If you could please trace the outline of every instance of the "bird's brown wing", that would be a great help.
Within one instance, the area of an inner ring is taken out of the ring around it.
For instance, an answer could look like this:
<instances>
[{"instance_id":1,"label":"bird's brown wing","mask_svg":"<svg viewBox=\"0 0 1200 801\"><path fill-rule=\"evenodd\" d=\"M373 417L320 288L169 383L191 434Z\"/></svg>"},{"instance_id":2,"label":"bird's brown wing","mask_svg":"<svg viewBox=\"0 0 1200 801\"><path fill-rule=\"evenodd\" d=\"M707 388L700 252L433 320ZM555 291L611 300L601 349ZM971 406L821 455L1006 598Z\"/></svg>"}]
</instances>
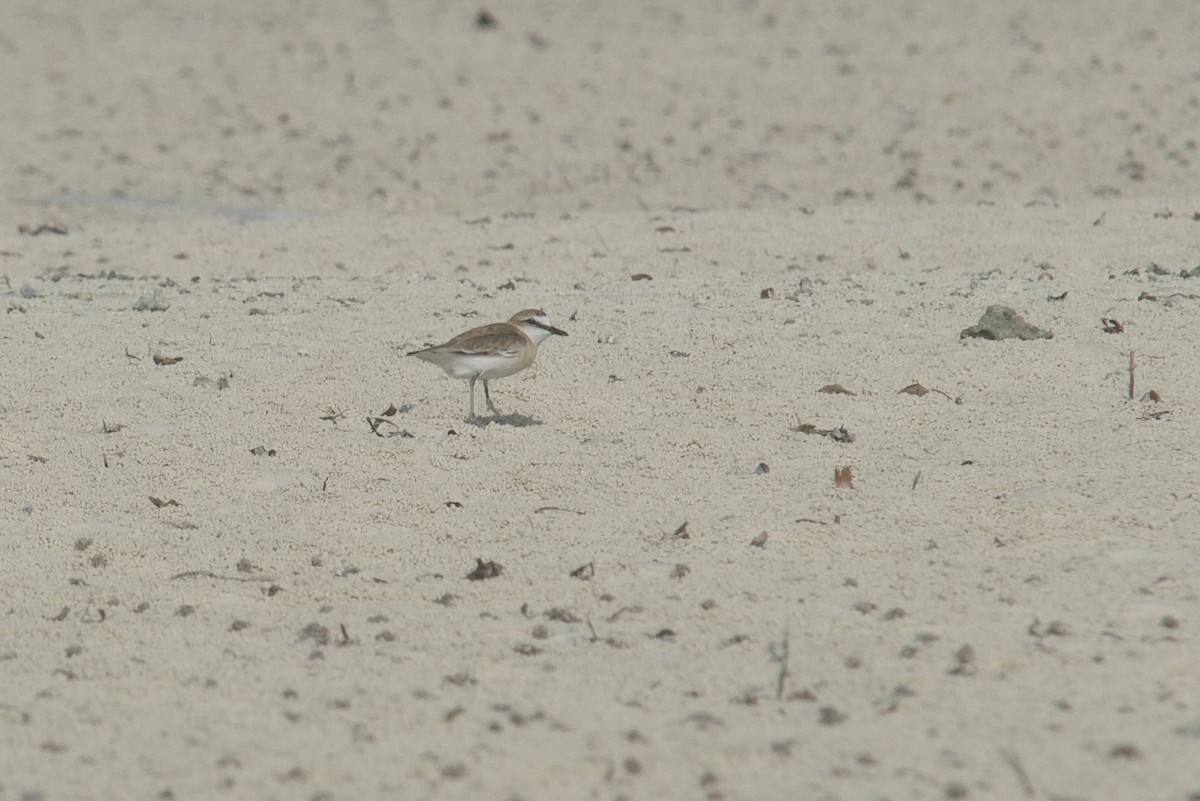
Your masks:
<instances>
[{"instance_id":1,"label":"bird's brown wing","mask_svg":"<svg viewBox=\"0 0 1200 801\"><path fill-rule=\"evenodd\" d=\"M525 343L519 331L504 322L479 327L460 334L436 349L440 351L466 354L509 353L517 350Z\"/></svg>"}]
</instances>

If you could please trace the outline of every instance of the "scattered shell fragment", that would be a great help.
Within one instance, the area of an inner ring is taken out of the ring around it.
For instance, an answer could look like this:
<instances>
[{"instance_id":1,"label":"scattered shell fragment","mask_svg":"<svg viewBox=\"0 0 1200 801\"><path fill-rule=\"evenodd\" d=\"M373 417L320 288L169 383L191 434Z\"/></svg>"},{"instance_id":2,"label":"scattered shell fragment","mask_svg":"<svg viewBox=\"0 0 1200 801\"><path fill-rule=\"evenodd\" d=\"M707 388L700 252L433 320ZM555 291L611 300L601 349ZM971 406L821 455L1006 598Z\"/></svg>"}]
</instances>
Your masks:
<instances>
[{"instance_id":1,"label":"scattered shell fragment","mask_svg":"<svg viewBox=\"0 0 1200 801\"><path fill-rule=\"evenodd\" d=\"M853 474L850 466L835 467L834 477L836 487L854 488L853 481Z\"/></svg>"},{"instance_id":2,"label":"scattered shell fragment","mask_svg":"<svg viewBox=\"0 0 1200 801\"><path fill-rule=\"evenodd\" d=\"M208 388L214 388L220 390L228 389L231 385L228 377L222 376L218 379L214 380L205 376L197 376L193 381L193 386Z\"/></svg>"}]
</instances>

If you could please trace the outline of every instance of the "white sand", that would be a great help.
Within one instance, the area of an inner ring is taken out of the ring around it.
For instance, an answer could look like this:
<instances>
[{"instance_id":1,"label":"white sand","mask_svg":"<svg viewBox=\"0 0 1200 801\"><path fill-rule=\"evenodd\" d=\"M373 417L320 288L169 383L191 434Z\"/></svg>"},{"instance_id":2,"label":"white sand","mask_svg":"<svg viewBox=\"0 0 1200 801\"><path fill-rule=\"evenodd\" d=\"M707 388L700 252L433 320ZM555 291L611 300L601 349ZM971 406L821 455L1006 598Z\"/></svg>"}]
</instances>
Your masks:
<instances>
[{"instance_id":1,"label":"white sand","mask_svg":"<svg viewBox=\"0 0 1200 801\"><path fill-rule=\"evenodd\" d=\"M0 798L924 799L1194 799L1200 792L1197 575L1200 298L1197 148L1199 11L1191 3L1058 3L1048 11L997 11L992 4L715 5L492 8L500 28L476 29L477 5L103 3L24 4L0 34L2 176L0 379ZM401 353L529 306L543 306L572 336L545 342L534 369L492 384L496 404L533 424L464 425L467 385ZM1012 306L1054 339L994 342L958 338L993 302ZM499 578L468 581L478 558L503 565ZM852 444L793 429L849 429ZM839 466L852 467L854 488L834 487ZM1129 352L1136 357L1136 400L1128 400ZM367 422L392 405L402 409L377 430ZM837 382L855 395L818 393Z\"/></svg>"}]
</instances>

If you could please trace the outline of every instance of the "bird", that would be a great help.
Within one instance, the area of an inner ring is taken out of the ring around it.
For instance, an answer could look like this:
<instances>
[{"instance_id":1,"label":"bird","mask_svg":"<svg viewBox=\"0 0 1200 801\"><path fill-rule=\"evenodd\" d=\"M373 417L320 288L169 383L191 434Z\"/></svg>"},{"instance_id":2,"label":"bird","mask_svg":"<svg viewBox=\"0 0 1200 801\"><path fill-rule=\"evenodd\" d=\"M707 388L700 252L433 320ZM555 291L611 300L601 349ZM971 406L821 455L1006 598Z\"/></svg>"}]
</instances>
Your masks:
<instances>
[{"instance_id":1,"label":"bird","mask_svg":"<svg viewBox=\"0 0 1200 801\"><path fill-rule=\"evenodd\" d=\"M445 343L410 352L406 354L439 366L451 377L469 380L469 406L467 422L476 422L474 398L475 382L481 379L488 409L495 415L501 415L490 397L489 380L510 376L527 368L534 362L540 342L551 336L568 336L567 332L553 325L545 312L540 309L525 309L515 314L506 322L490 324L470 329L455 336Z\"/></svg>"}]
</instances>

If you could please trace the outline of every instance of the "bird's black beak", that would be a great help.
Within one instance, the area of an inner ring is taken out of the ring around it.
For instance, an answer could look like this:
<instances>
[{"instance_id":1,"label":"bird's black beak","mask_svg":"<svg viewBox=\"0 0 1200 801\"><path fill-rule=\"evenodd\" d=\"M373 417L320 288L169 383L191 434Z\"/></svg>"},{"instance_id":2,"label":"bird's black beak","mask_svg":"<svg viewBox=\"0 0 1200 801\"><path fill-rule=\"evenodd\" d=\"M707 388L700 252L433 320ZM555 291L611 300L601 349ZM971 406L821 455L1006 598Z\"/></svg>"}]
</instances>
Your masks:
<instances>
[{"instance_id":1,"label":"bird's black beak","mask_svg":"<svg viewBox=\"0 0 1200 801\"><path fill-rule=\"evenodd\" d=\"M545 324L535 321L536 325L554 335L569 336L567 332L552 325Z\"/></svg>"}]
</instances>

